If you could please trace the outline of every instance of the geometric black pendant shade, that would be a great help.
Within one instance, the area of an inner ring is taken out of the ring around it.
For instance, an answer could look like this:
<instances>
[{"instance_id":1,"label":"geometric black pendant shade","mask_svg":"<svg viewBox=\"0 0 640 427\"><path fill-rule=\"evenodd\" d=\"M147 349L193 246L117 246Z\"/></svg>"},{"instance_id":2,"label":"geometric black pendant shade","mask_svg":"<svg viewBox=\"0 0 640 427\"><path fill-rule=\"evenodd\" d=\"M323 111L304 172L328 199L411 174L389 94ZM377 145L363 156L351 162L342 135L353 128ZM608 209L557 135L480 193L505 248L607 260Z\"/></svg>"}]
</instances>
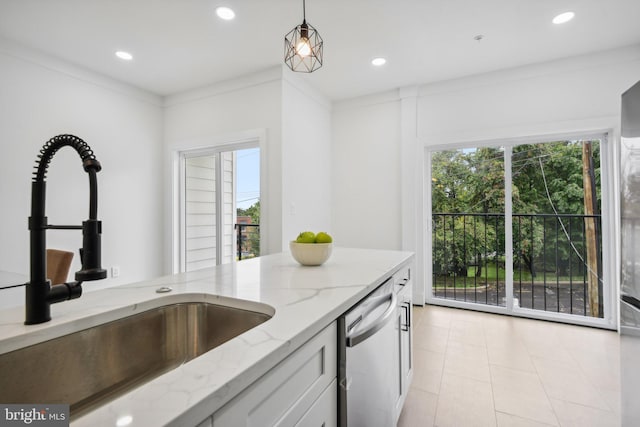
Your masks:
<instances>
[{"instance_id":1,"label":"geometric black pendant shade","mask_svg":"<svg viewBox=\"0 0 640 427\"><path fill-rule=\"evenodd\" d=\"M323 40L315 28L306 22L305 0L303 0L303 23L297 26L285 36L284 45L284 61L292 71L310 73L320 68L323 62Z\"/></svg>"}]
</instances>

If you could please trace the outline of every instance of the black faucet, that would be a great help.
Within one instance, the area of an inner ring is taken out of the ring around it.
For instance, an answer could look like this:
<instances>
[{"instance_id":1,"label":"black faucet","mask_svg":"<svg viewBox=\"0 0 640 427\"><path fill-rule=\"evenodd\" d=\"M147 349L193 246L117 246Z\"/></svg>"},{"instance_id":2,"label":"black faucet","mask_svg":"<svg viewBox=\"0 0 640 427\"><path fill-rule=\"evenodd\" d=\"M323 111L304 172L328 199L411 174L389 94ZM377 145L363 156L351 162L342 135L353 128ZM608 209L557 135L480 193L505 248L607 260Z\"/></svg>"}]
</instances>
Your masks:
<instances>
[{"instance_id":1,"label":"black faucet","mask_svg":"<svg viewBox=\"0 0 640 427\"><path fill-rule=\"evenodd\" d=\"M88 144L78 137L71 135L59 135L46 142L40 151L36 164L32 184L32 198L31 215L29 219L30 241L30 281L26 285L26 317L25 324L39 324L51 320L50 311L51 304L80 297L82 293L81 282L104 279L107 275L106 270L101 268L101 221L97 221L97 181L96 174L101 170L101 166ZM63 225L50 225L45 214L46 184L46 174L50 161L58 150L66 145L75 149L81 158L84 170L89 174L90 193L89 218L80 225L73 226ZM83 246L80 250L82 269L75 273L75 281L52 286L46 275L46 229L83 230Z\"/></svg>"}]
</instances>

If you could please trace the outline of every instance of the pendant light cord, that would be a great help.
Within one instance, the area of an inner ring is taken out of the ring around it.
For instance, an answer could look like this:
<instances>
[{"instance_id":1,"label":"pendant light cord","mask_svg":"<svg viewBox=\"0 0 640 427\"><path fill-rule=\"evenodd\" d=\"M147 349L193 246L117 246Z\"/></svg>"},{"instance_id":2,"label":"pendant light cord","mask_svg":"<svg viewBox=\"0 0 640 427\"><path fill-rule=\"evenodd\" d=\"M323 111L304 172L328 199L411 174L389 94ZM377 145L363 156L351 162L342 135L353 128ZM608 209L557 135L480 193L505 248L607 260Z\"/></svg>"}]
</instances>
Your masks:
<instances>
[{"instance_id":1,"label":"pendant light cord","mask_svg":"<svg viewBox=\"0 0 640 427\"><path fill-rule=\"evenodd\" d=\"M303 0L303 21L306 21L306 4L305 0Z\"/></svg>"}]
</instances>

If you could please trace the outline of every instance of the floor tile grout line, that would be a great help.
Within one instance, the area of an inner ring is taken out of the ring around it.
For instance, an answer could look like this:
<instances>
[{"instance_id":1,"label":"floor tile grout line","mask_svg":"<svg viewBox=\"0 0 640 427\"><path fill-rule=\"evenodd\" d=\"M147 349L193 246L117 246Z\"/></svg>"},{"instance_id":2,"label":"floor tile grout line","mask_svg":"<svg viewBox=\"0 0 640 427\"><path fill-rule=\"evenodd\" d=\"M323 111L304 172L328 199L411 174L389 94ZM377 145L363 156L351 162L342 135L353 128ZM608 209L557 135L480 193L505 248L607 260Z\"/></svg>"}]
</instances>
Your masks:
<instances>
[{"instance_id":1,"label":"floor tile grout line","mask_svg":"<svg viewBox=\"0 0 640 427\"><path fill-rule=\"evenodd\" d=\"M606 400L602 398L602 394L599 388L592 384L587 376L586 377L582 371L583 370L579 370L583 380L585 380L595 391L600 398L602 402L609 408L605 410L605 409L570 400L557 397L550 396L548 391L548 387L545 381L544 382L540 376L540 373L537 374L539 378L544 390L550 403L552 399L562 401L570 404L583 406L584 407L593 409L598 411L609 412L615 415L615 410L611 408L609 404ZM534 365L537 372L538 368ZM555 408L554 411L555 414Z\"/></svg>"},{"instance_id":2,"label":"floor tile grout line","mask_svg":"<svg viewBox=\"0 0 640 427\"><path fill-rule=\"evenodd\" d=\"M545 394L547 401L548 402L555 419L558 426L562 426L560 419L557 413L555 408L552 403L547 387L542 379L538 368L532 358L532 362L539 382Z\"/></svg>"},{"instance_id":3,"label":"floor tile grout line","mask_svg":"<svg viewBox=\"0 0 640 427\"><path fill-rule=\"evenodd\" d=\"M580 375L582 380L586 381L586 383L590 385L597 394L600 399L608 408L608 412L615 413L615 409L610 407L609 403L602 396L600 387L593 383L588 374L583 369L581 364L570 347L564 346L562 348L568 355L571 360L571 365L575 367ZM573 404L577 404L586 407L601 411L604 411L604 409L569 400L558 398L554 398L554 399ZM548 393L548 388L542 378L540 378L549 400L553 399ZM590 329L581 330L582 335L592 335ZM561 329L569 325L562 324L554 325L556 329L560 328ZM534 366L539 377L541 375L537 367L534 362Z\"/></svg>"},{"instance_id":4,"label":"floor tile grout line","mask_svg":"<svg viewBox=\"0 0 640 427\"><path fill-rule=\"evenodd\" d=\"M554 427L558 427L541 421L535 420L517 415L515 414L511 414L507 412L501 411L496 410L496 414L502 414L519 419L525 421L530 422L532 421L543 426ZM497 420L497 415L496 418Z\"/></svg>"},{"instance_id":5,"label":"floor tile grout line","mask_svg":"<svg viewBox=\"0 0 640 427\"><path fill-rule=\"evenodd\" d=\"M574 361L576 365L578 370L582 375L583 379L594 389L600 398L608 408L610 413L611 412L615 413L615 408L611 408L610 404L607 400L603 398L602 392L600 387L593 383L590 377L584 370L579 360L576 359L572 352L567 350L570 356ZM603 410L600 408L596 408L586 405L580 405L585 406L599 410ZM570 402L578 404L580 403L574 402Z\"/></svg>"},{"instance_id":6,"label":"floor tile grout line","mask_svg":"<svg viewBox=\"0 0 640 427\"><path fill-rule=\"evenodd\" d=\"M442 362L441 371L438 385L438 389L439 395L441 390L443 377L445 374L445 365L447 352L449 348L450 337L451 331L451 324L449 320L449 325L447 328L447 336L444 348L444 356Z\"/></svg>"},{"instance_id":7,"label":"floor tile grout line","mask_svg":"<svg viewBox=\"0 0 640 427\"><path fill-rule=\"evenodd\" d=\"M451 319L448 319L447 325L447 329L446 340L444 347L444 355L440 372L438 383L438 398L436 402L436 408L434 412L433 424L435 427L438 417L438 412L440 408L440 399L441 395L443 378L445 374L445 363L447 351L449 347L449 342L451 331Z\"/></svg>"},{"instance_id":8,"label":"floor tile grout line","mask_svg":"<svg viewBox=\"0 0 640 427\"><path fill-rule=\"evenodd\" d=\"M566 329L559 334L556 325L551 324L539 330L540 325L533 322L529 328L525 323L521 329L519 322L504 329L504 333L511 337L507 342L511 341L515 337L531 362L533 372L490 362L489 357L489 344L488 333L494 320L489 312L486 316L469 316L466 312L461 316L456 317L459 311L451 308L443 308L431 318L437 323L427 322L428 314L424 311L420 314L420 320L416 325L429 325L433 327L444 328L446 323L446 334L442 348L445 357L439 361L442 365L438 375L438 393L426 392L433 395L437 400L431 416L434 426L442 409L440 398L442 394L442 384L448 376L455 376L463 378L468 381L484 382L476 378L445 371L446 356L463 352L471 346L476 347L477 341L472 343L457 339L452 334L455 327L461 327L463 331L465 323L456 324L455 321L479 323L482 329L482 336L485 348L482 353L486 358L489 369L489 379L490 393L493 407L491 412L494 422L497 426L499 413L525 420L535 421L542 425L541 421L531 419L520 415L507 413L496 409L494 376L490 367L494 366L530 375L537 380L538 385L541 386L555 422L561 426L560 417L553 402L560 402L585 408L589 408L616 416L615 409L608 411L581 403L568 401L561 398L552 398L549 394L549 386L543 380L541 372L542 362L536 364L534 360L541 360L547 363L560 351L565 352L564 356L568 356L564 361L576 367L576 371L584 381L596 390L599 396L603 396L601 390L587 373L577 357L573 347L563 345L551 352L551 357L540 357L532 355L532 347L522 339L523 334L538 334L549 330L553 331L553 335L560 339L562 335L572 329ZM609 408L614 400L609 395L607 399L601 399ZM457 348L451 347L452 340L467 345ZM539 353L540 349L534 345L533 350ZM428 333L421 338L428 340ZM547 354L542 346L542 355ZM425 310L428 306L419 308Z\"/></svg>"}]
</instances>

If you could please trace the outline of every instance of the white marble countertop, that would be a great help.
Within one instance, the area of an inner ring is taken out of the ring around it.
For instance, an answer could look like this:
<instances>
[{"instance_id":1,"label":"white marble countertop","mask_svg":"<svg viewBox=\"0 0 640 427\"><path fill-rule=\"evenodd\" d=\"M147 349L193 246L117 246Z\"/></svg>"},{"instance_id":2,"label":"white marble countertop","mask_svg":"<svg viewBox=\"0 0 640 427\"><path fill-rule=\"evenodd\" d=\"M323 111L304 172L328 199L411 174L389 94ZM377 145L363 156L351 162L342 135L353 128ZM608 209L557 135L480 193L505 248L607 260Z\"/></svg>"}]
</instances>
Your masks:
<instances>
[{"instance_id":1,"label":"white marble countertop","mask_svg":"<svg viewBox=\"0 0 640 427\"><path fill-rule=\"evenodd\" d=\"M79 299L51 305L52 320L46 324L25 326L23 306L0 311L0 353L6 352L170 303L192 301L217 303L265 312L275 312L271 319L191 361L141 386L92 412L72 421L72 426L115 426L120 417L131 417L130 426L180 426L197 425L348 309L412 258L412 252L335 248L331 257L322 267L303 267L296 263L289 253L281 253L198 271L167 276L147 281L86 293ZM174 290L166 295L154 292L163 286L170 286Z\"/></svg>"},{"instance_id":2,"label":"white marble countertop","mask_svg":"<svg viewBox=\"0 0 640 427\"><path fill-rule=\"evenodd\" d=\"M18 305L17 301L24 301L25 297L24 298L25 291L23 286L14 287L0 290L0 310L11 307L14 307ZM29 279L28 275L6 271L0 271L0 287L10 286L14 286L19 284L26 283Z\"/></svg>"}]
</instances>

